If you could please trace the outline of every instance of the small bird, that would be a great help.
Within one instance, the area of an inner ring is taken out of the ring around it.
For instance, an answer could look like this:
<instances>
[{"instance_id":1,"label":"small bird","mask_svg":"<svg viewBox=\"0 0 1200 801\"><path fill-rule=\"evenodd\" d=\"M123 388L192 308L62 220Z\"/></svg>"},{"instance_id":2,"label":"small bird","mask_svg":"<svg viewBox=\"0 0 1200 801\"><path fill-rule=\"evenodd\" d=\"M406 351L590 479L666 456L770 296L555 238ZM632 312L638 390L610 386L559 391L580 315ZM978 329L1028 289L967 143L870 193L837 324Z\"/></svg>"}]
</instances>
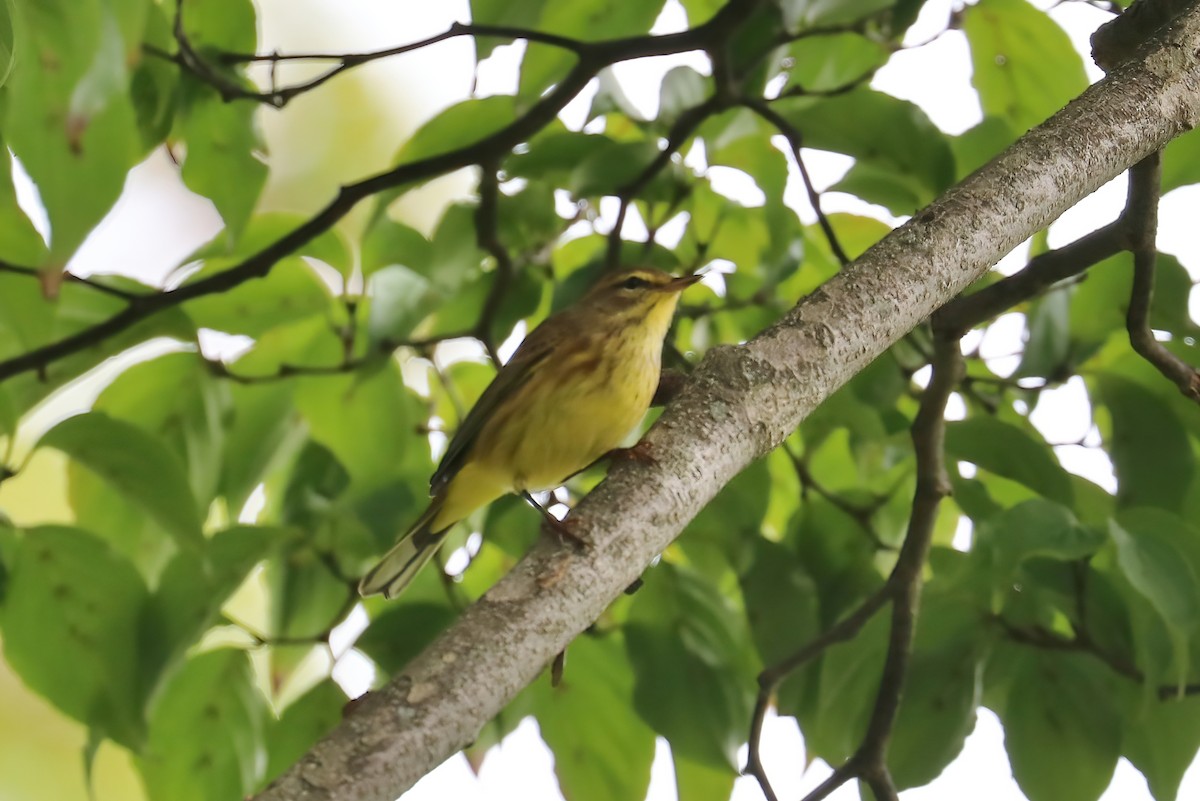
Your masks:
<instances>
[{"instance_id":1,"label":"small bird","mask_svg":"<svg viewBox=\"0 0 1200 801\"><path fill-rule=\"evenodd\" d=\"M363 596L381 593L391 599L404 588L441 545L451 527L477 509L512 491L532 500L531 492L551 489L619 446L645 415L659 382L662 348L681 291L699 280L697 274L678 278L654 269L636 268L604 276L580 301L552 316L534 329L502 368L461 423L430 483L432 499L427 509L379 563L363 577L358 588Z\"/></svg>"}]
</instances>

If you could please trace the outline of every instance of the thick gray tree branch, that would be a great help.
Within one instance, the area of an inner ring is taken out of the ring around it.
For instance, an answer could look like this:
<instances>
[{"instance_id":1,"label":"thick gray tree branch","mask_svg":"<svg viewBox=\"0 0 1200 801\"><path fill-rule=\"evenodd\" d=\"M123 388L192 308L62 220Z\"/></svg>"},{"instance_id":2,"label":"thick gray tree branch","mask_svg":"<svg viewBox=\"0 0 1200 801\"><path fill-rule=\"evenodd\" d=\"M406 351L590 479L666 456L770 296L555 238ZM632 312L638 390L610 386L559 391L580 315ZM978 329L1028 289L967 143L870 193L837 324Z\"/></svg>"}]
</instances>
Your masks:
<instances>
[{"instance_id":1,"label":"thick gray tree branch","mask_svg":"<svg viewBox=\"0 0 1200 801\"><path fill-rule=\"evenodd\" d=\"M593 543L586 554L544 541L387 686L363 699L338 727L259 797L263 801L390 801L463 746L623 591L735 474L779 444L825 398L917 324L968 286L1005 254L1091 192L1195 124L1200 114L1200 10L1192 9L1132 60L898 229L750 343L713 349L647 437L657 462L622 464L576 508L576 532Z\"/></svg>"}]
</instances>

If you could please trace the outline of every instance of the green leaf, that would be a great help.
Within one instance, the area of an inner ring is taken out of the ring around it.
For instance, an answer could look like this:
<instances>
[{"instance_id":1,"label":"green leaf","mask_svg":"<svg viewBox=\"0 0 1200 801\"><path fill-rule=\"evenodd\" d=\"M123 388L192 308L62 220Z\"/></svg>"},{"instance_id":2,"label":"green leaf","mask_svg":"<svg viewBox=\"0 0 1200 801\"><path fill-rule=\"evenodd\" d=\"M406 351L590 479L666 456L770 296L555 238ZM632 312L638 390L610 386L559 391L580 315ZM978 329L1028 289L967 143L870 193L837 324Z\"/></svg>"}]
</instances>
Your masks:
<instances>
[{"instance_id":1,"label":"green leaf","mask_svg":"<svg viewBox=\"0 0 1200 801\"><path fill-rule=\"evenodd\" d=\"M57 300L45 297L38 282L23 275L0 273L0 358L8 358L72 335L109 319L125 307L124 301L81 284L67 283L61 286ZM186 340L194 339L195 329L177 308L154 315L122 332L70 356L53 361L42 369L9 378L3 383L18 413L22 414L54 390L116 354L155 337L170 337ZM104 276L92 278L121 289L141 294L153 289L133 280L116 276Z\"/></svg>"},{"instance_id":2,"label":"green leaf","mask_svg":"<svg viewBox=\"0 0 1200 801\"><path fill-rule=\"evenodd\" d=\"M246 53L256 51L258 25L253 2L249 0L188 0L184 16L184 28L188 39L196 48Z\"/></svg>"},{"instance_id":3,"label":"green leaf","mask_svg":"<svg viewBox=\"0 0 1200 801\"><path fill-rule=\"evenodd\" d=\"M664 76L660 90L659 112L657 121L660 125L669 126L684 112L702 104L711 92L709 86L711 79L697 72L693 67L682 65L672 69Z\"/></svg>"},{"instance_id":4,"label":"green leaf","mask_svg":"<svg viewBox=\"0 0 1200 801\"><path fill-rule=\"evenodd\" d=\"M812 639L820 633L819 609L815 584L796 555L784 546L761 537L754 537L755 555L749 569L739 577L751 634L762 663L767 665L774 664Z\"/></svg>"},{"instance_id":5,"label":"green leaf","mask_svg":"<svg viewBox=\"0 0 1200 801\"><path fill-rule=\"evenodd\" d=\"M397 165L407 164L454 151L479 141L509 125L515 118L514 97L505 95L494 95L483 98L474 98L462 101L446 109L420 127L398 152L395 161Z\"/></svg>"},{"instance_id":6,"label":"green leaf","mask_svg":"<svg viewBox=\"0 0 1200 801\"><path fill-rule=\"evenodd\" d=\"M141 137L128 95L127 50L135 47L121 28L127 18L102 0L22 0L17 4L22 46L16 50L17 61L6 89L3 125L8 144L36 184L52 230L47 266L56 273L115 202L124 185L126 173L143 155ZM134 7L113 5L119 11Z\"/></svg>"},{"instance_id":7,"label":"green leaf","mask_svg":"<svg viewBox=\"0 0 1200 801\"><path fill-rule=\"evenodd\" d=\"M346 246L338 234L331 231L321 235L273 265L268 275L248 280L229 290L188 301L182 307L197 326L258 338L272 328L318 314L329 314L332 304L328 288L302 256L316 258L340 269L349 263ZM234 248L225 234L220 234L187 259L187 263L199 261L199 269L190 273L184 283L188 284L223 273L239 264L242 260L291 232L306 220L302 215L274 212L253 216Z\"/></svg>"},{"instance_id":8,"label":"green leaf","mask_svg":"<svg viewBox=\"0 0 1200 801\"><path fill-rule=\"evenodd\" d=\"M13 183L11 158L0 158L0 252L4 253L6 260L15 263L31 266L40 264L46 252L46 245L28 217L18 204ZM0 7L0 35L2 32L3 7ZM0 147L7 148L5 141L0 136ZM3 51L0 45L0 62L3 58Z\"/></svg>"},{"instance_id":9,"label":"green leaf","mask_svg":"<svg viewBox=\"0 0 1200 801\"><path fill-rule=\"evenodd\" d=\"M279 718L268 726L265 738L268 755L268 764L259 786L264 787L297 762L317 741L331 730L342 718L342 711L348 701L346 695L332 679L326 679L318 684L290 705Z\"/></svg>"},{"instance_id":10,"label":"green leaf","mask_svg":"<svg viewBox=\"0 0 1200 801\"><path fill-rule=\"evenodd\" d=\"M509 0L470 0L471 21L476 24L484 24L532 29L536 27L546 0L525 0L519 3L514 3ZM489 57L497 46L508 43L508 40L480 36L475 38L476 54L477 61L481 61Z\"/></svg>"},{"instance_id":11,"label":"green leaf","mask_svg":"<svg viewBox=\"0 0 1200 801\"><path fill-rule=\"evenodd\" d=\"M1111 415L1111 434L1106 437L1118 484L1117 500L1120 507L1154 506L1180 512L1195 473L1195 461L1187 432L1176 413L1165 400L1142 385L1110 374L1104 374L1099 380L1097 398ZM1175 391L1164 381L1162 391Z\"/></svg>"},{"instance_id":12,"label":"green leaf","mask_svg":"<svg viewBox=\"0 0 1200 801\"><path fill-rule=\"evenodd\" d=\"M1175 801L1185 773L1194 762L1200 743L1200 698L1193 696L1166 700L1155 699L1148 702L1125 727L1121 753L1143 774L1156 801Z\"/></svg>"},{"instance_id":13,"label":"green leaf","mask_svg":"<svg viewBox=\"0 0 1200 801\"><path fill-rule=\"evenodd\" d=\"M791 90L817 92L839 89L853 82L866 79L887 60L889 53L883 44L856 33L836 33L822 36L807 36L789 46L788 53L793 62L783 92Z\"/></svg>"},{"instance_id":14,"label":"green leaf","mask_svg":"<svg viewBox=\"0 0 1200 801\"><path fill-rule=\"evenodd\" d=\"M281 529L238 525L218 532L206 541L202 554L178 553L165 567L157 588L149 601L143 623L149 644L143 657L143 673L151 677L196 643L217 620L222 606L245 579L253 567L265 558L270 548L284 537Z\"/></svg>"},{"instance_id":15,"label":"green leaf","mask_svg":"<svg viewBox=\"0 0 1200 801\"><path fill-rule=\"evenodd\" d=\"M1121 730L1119 713L1114 703L1114 680L1106 667L1089 655L1024 650L1017 665L1005 707L1000 712L1005 730L1005 745L1016 782L1031 801L1096 801L1109 785L1120 752Z\"/></svg>"},{"instance_id":16,"label":"green leaf","mask_svg":"<svg viewBox=\"0 0 1200 801\"><path fill-rule=\"evenodd\" d=\"M396 264L379 270L371 275L368 285L370 300L367 329L370 342L402 342L430 312L437 295L428 279L406 267Z\"/></svg>"},{"instance_id":17,"label":"green leaf","mask_svg":"<svg viewBox=\"0 0 1200 801\"><path fill-rule=\"evenodd\" d=\"M226 649L206 652L191 658L166 686L151 710L148 740L137 761L150 801L227 801L250 795L257 785L265 763L263 732L267 704L255 687L247 654L239 650Z\"/></svg>"},{"instance_id":18,"label":"green leaf","mask_svg":"<svg viewBox=\"0 0 1200 801\"><path fill-rule=\"evenodd\" d=\"M819 691L809 707L800 709L798 716L805 739L805 747L809 754L819 757L832 764L839 764L854 753L866 732L883 669L889 624L888 615L875 615L852 640L831 647L824 654L819 664Z\"/></svg>"},{"instance_id":19,"label":"green leaf","mask_svg":"<svg viewBox=\"0 0 1200 801\"><path fill-rule=\"evenodd\" d=\"M534 707L541 735L555 756L554 768L564 797L576 801L603 801L644 798L648 789L655 748L655 734L633 711L633 673L619 634L601 637L581 636L567 650L563 681L538 698ZM579 726L581 720L587 720L587 726Z\"/></svg>"},{"instance_id":20,"label":"green leaf","mask_svg":"<svg viewBox=\"0 0 1200 801\"><path fill-rule=\"evenodd\" d=\"M354 479L367 487L381 483L390 477L407 475L410 465L427 466L429 458L428 442L416 435L418 420L424 420L419 402L404 386L398 365L391 359L369 374L356 374L304 379L299 382L295 398L296 405L309 425L313 439L329 448Z\"/></svg>"},{"instance_id":21,"label":"green leaf","mask_svg":"<svg viewBox=\"0 0 1200 801\"><path fill-rule=\"evenodd\" d=\"M139 746L143 731L142 710L146 687L139 685L137 663L139 648L138 625L147 592L137 571L119 554L85 530L61 526L43 526L24 531L12 558L0 617L5 658L30 688L42 695L64 713L132 749Z\"/></svg>"},{"instance_id":22,"label":"green leaf","mask_svg":"<svg viewBox=\"0 0 1200 801\"><path fill-rule=\"evenodd\" d=\"M961 180L990 161L1017 139L1007 120L1001 117L986 116L981 122L961 134L950 139L956 162L956 179Z\"/></svg>"},{"instance_id":23,"label":"green leaf","mask_svg":"<svg viewBox=\"0 0 1200 801\"><path fill-rule=\"evenodd\" d=\"M1023 0L982 0L963 11L962 25L971 49L973 69L972 83L978 91L984 114L1009 120L1020 134L1047 119L1083 91L1089 85L1081 59L1067 35L1047 14Z\"/></svg>"},{"instance_id":24,"label":"green leaf","mask_svg":"<svg viewBox=\"0 0 1200 801\"><path fill-rule=\"evenodd\" d=\"M99 475L117 491L136 503L186 547L194 547L202 541L201 518L183 466L160 440L130 423L112 418L102 413L92 412L68 418L43 435L38 446L55 448Z\"/></svg>"},{"instance_id":25,"label":"green leaf","mask_svg":"<svg viewBox=\"0 0 1200 801\"><path fill-rule=\"evenodd\" d=\"M446 602L412 601L406 592L405 599L391 606L374 619L356 642L356 648L366 654L388 675L396 675L438 635L450 625L458 615Z\"/></svg>"},{"instance_id":26,"label":"green leaf","mask_svg":"<svg viewBox=\"0 0 1200 801\"><path fill-rule=\"evenodd\" d=\"M736 750L745 737L753 704L752 682L753 668L747 663L745 650L750 646L744 625L724 597L698 575L667 563L658 565L635 596L625 629L627 650L635 672L634 706L641 718L671 742L673 752L732 776L737 772Z\"/></svg>"},{"instance_id":27,"label":"green leaf","mask_svg":"<svg viewBox=\"0 0 1200 801\"><path fill-rule=\"evenodd\" d=\"M223 454L219 491L233 510L241 510L255 488L276 467L282 465L299 446L307 433L293 406L294 382L280 382L264 384L236 384L229 389L232 399L227 441Z\"/></svg>"},{"instance_id":28,"label":"green leaf","mask_svg":"<svg viewBox=\"0 0 1200 801\"><path fill-rule=\"evenodd\" d=\"M1091 556L1108 540L1104 531L1079 525L1070 511L1057 503L1035 498L1004 511L997 516L984 521L979 527L977 544L973 550L985 548L992 558L992 573L997 591L1010 588L1017 568L1024 560L1040 557L1063 561L1081 559Z\"/></svg>"},{"instance_id":29,"label":"green leaf","mask_svg":"<svg viewBox=\"0 0 1200 801\"><path fill-rule=\"evenodd\" d=\"M966 420L951 423L947 426L946 445L948 453L958 460L970 462L992 473L1017 482L1049 499L1068 507L1074 507L1074 495L1071 482L1067 474L1057 462L1048 446L1035 440L1021 428L992 417L973 417Z\"/></svg>"},{"instance_id":30,"label":"green leaf","mask_svg":"<svg viewBox=\"0 0 1200 801\"><path fill-rule=\"evenodd\" d=\"M785 24L789 30L800 29L857 21L895 5L895 0L778 0L783 11Z\"/></svg>"},{"instance_id":31,"label":"green leaf","mask_svg":"<svg viewBox=\"0 0 1200 801\"><path fill-rule=\"evenodd\" d=\"M456 203L449 207L443 216L433 237L427 271L424 275L444 298L451 297L461 290L468 282L480 273L483 255L477 244L474 207Z\"/></svg>"},{"instance_id":32,"label":"green leaf","mask_svg":"<svg viewBox=\"0 0 1200 801\"><path fill-rule=\"evenodd\" d=\"M576 198L615 195L636 180L648 165L657 157L659 150L655 143L647 141L614 142L596 151L576 165L567 182L567 188Z\"/></svg>"},{"instance_id":33,"label":"green leaf","mask_svg":"<svg viewBox=\"0 0 1200 801\"><path fill-rule=\"evenodd\" d=\"M215 496L220 476L226 424L230 408L229 387L217 381L195 353L172 353L137 364L122 372L97 398L93 410L133 424L164 441L186 467L194 496L206 504Z\"/></svg>"},{"instance_id":34,"label":"green leaf","mask_svg":"<svg viewBox=\"0 0 1200 801\"><path fill-rule=\"evenodd\" d=\"M423 275L428 274L432 253L429 241L419 232L407 225L382 215L371 225L363 239L361 251L361 268L365 277L381 269L394 265L403 266Z\"/></svg>"},{"instance_id":35,"label":"green leaf","mask_svg":"<svg viewBox=\"0 0 1200 801\"><path fill-rule=\"evenodd\" d=\"M1189 670L1188 643L1200 622L1200 581L1194 568L1178 545L1163 530L1141 526L1129 532L1113 520L1109 526L1109 532L1117 547L1117 561L1122 574L1133 588L1147 600L1162 620L1170 634L1174 656L1175 675L1182 685Z\"/></svg>"},{"instance_id":36,"label":"green leaf","mask_svg":"<svg viewBox=\"0 0 1200 801\"><path fill-rule=\"evenodd\" d=\"M15 0L5 0L0 9L0 88L6 83L15 62L15 26L16 22L13 17L15 9Z\"/></svg>"},{"instance_id":37,"label":"green leaf","mask_svg":"<svg viewBox=\"0 0 1200 801\"><path fill-rule=\"evenodd\" d=\"M888 764L897 788L918 787L933 781L958 755L975 725L976 710L981 700L983 643L978 612L959 598L930 586L922 603L913 655L888 753Z\"/></svg>"},{"instance_id":38,"label":"green leaf","mask_svg":"<svg viewBox=\"0 0 1200 801\"><path fill-rule=\"evenodd\" d=\"M678 801L725 801L730 798L736 777L726 770L692 759L672 749L672 757Z\"/></svg>"},{"instance_id":39,"label":"green leaf","mask_svg":"<svg viewBox=\"0 0 1200 801\"><path fill-rule=\"evenodd\" d=\"M1200 182L1200 131L1192 130L1170 141L1164 150L1162 164L1161 189L1164 194L1180 187Z\"/></svg>"},{"instance_id":40,"label":"green leaf","mask_svg":"<svg viewBox=\"0 0 1200 801\"><path fill-rule=\"evenodd\" d=\"M778 101L774 107L799 129L807 147L843 153L855 157L856 161L872 168L874 176L891 173L895 182L902 183L923 207L951 185L955 176L954 158L948 140L916 105L870 89L858 89L838 96L823 98L797 98ZM875 133L883 129L890 133L882 139Z\"/></svg>"},{"instance_id":41,"label":"green leaf","mask_svg":"<svg viewBox=\"0 0 1200 801\"><path fill-rule=\"evenodd\" d=\"M1020 364L1013 377L1037 376L1055 380L1069 374L1071 366L1069 356L1071 347L1069 319L1070 311L1070 297L1066 291L1054 291L1034 301L1026 314L1026 328L1025 345Z\"/></svg>"},{"instance_id":42,"label":"green leaf","mask_svg":"<svg viewBox=\"0 0 1200 801\"><path fill-rule=\"evenodd\" d=\"M258 153L263 147L255 124L257 105L249 102L226 102L215 91L195 89L192 93L196 97L179 113L179 134L187 144L186 155L181 172L185 184L193 191L211 200L225 223L227 240L232 243L239 239L252 213L267 178L268 168Z\"/></svg>"},{"instance_id":43,"label":"green leaf","mask_svg":"<svg viewBox=\"0 0 1200 801\"><path fill-rule=\"evenodd\" d=\"M662 9L663 0L631 3L620 0L578 0L569 3L553 2L544 5L537 29L548 32L589 41L640 35L648 32ZM574 54L557 47L529 43L522 63L519 84L519 96L526 102L536 99L548 87L559 80L576 58Z\"/></svg>"}]
</instances>

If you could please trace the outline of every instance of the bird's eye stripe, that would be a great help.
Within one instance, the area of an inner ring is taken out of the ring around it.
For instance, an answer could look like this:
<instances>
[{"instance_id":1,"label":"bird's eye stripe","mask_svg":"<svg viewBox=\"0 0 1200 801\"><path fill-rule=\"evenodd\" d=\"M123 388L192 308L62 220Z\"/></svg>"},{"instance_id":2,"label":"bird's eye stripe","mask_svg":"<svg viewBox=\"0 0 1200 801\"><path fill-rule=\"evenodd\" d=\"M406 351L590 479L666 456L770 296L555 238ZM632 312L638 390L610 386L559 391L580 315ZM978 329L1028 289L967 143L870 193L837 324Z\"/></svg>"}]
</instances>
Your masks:
<instances>
[{"instance_id":1,"label":"bird's eye stripe","mask_svg":"<svg viewBox=\"0 0 1200 801\"><path fill-rule=\"evenodd\" d=\"M631 276L623 281L620 286L626 289L635 289L648 286L649 282L644 279L635 276Z\"/></svg>"}]
</instances>

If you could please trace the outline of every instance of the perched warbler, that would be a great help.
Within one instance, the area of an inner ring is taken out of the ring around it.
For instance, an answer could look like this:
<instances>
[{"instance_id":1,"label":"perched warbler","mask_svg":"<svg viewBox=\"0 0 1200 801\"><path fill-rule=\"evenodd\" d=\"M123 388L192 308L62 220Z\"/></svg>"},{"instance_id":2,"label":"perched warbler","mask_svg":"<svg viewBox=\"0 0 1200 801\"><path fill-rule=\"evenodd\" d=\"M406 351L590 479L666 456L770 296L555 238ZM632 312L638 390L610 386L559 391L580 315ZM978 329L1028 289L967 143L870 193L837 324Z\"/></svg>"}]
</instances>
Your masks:
<instances>
[{"instance_id":1,"label":"perched warbler","mask_svg":"<svg viewBox=\"0 0 1200 801\"><path fill-rule=\"evenodd\" d=\"M510 492L528 493L553 488L620 445L646 413L659 381L662 346L681 291L699 280L699 276L674 277L658 270L639 268L604 276L580 301L552 316L534 329L502 368L461 423L431 481L431 503L391 551L362 579L359 589L363 595L382 593L390 599L400 592L442 544L449 529L477 509Z\"/></svg>"}]
</instances>

